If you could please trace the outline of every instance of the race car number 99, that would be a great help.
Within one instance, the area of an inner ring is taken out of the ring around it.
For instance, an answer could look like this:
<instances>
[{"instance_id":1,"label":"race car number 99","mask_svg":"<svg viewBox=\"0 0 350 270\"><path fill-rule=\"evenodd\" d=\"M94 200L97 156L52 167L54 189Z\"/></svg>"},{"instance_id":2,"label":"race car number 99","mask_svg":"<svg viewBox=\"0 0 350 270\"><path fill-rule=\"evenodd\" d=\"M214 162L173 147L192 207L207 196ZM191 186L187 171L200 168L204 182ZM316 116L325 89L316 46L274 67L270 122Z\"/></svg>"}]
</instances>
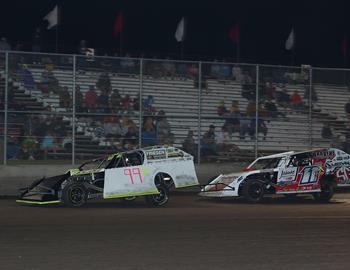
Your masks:
<instances>
[{"instance_id":1,"label":"race car number 99","mask_svg":"<svg viewBox=\"0 0 350 270\"><path fill-rule=\"evenodd\" d=\"M142 177L141 172L139 168L133 168L131 169L124 169L124 174L125 176L129 176L130 178L130 180L131 184L135 184L134 181L134 177L138 176L140 183L142 183Z\"/></svg>"}]
</instances>

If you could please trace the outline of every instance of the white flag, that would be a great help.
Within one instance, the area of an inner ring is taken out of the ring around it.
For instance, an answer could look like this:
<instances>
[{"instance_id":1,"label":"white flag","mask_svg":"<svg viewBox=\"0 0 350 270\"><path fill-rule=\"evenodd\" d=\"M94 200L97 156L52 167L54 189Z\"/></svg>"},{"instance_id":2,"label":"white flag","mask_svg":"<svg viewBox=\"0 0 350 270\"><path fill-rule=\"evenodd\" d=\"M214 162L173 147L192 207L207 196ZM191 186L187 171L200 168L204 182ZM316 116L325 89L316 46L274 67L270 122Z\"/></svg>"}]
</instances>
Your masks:
<instances>
[{"instance_id":1,"label":"white flag","mask_svg":"<svg viewBox=\"0 0 350 270\"><path fill-rule=\"evenodd\" d=\"M47 20L48 22L47 30L48 29L50 29L58 24L58 6L56 5L53 10L50 11L43 19L43 20Z\"/></svg>"},{"instance_id":2,"label":"white flag","mask_svg":"<svg viewBox=\"0 0 350 270\"><path fill-rule=\"evenodd\" d=\"M287 50L291 50L295 45L295 39L294 30L293 27L285 43L285 49Z\"/></svg>"},{"instance_id":3,"label":"white flag","mask_svg":"<svg viewBox=\"0 0 350 270\"><path fill-rule=\"evenodd\" d=\"M185 20L183 16L182 18L178 24L175 34L175 38L177 41L178 42L182 42L184 40L185 34Z\"/></svg>"}]
</instances>

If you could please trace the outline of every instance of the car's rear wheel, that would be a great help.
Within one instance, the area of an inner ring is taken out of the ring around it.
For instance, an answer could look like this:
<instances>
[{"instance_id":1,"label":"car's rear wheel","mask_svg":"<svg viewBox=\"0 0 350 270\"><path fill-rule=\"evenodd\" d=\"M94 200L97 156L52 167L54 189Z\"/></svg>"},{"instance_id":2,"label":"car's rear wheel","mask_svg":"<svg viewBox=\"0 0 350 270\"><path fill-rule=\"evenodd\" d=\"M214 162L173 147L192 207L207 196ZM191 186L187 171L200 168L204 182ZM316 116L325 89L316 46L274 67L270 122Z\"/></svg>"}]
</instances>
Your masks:
<instances>
[{"instance_id":1,"label":"car's rear wheel","mask_svg":"<svg viewBox=\"0 0 350 270\"><path fill-rule=\"evenodd\" d=\"M145 196L146 203L150 206L155 206L157 207L165 205L168 201L169 200L168 191L166 187L162 186L157 186L157 188L159 192L159 194L154 194Z\"/></svg>"},{"instance_id":2,"label":"car's rear wheel","mask_svg":"<svg viewBox=\"0 0 350 270\"><path fill-rule=\"evenodd\" d=\"M321 186L321 192L312 194L315 200L322 202L329 202L333 196L334 194L334 185L331 183L327 183Z\"/></svg>"},{"instance_id":3,"label":"car's rear wheel","mask_svg":"<svg viewBox=\"0 0 350 270\"><path fill-rule=\"evenodd\" d=\"M64 205L71 207L80 207L86 204L88 195L88 192L84 185L80 183L70 182L63 188L62 193L62 201Z\"/></svg>"},{"instance_id":4,"label":"car's rear wheel","mask_svg":"<svg viewBox=\"0 0 350 270\"><path fill-rule=\"evenodd\" d=\"M262 182L258 180L254 179L248 179L246 183L245 182L242 191L244 197L248 202L255 203L261 202L264 196L264 186Z\"/></svg>"}]
</instances>

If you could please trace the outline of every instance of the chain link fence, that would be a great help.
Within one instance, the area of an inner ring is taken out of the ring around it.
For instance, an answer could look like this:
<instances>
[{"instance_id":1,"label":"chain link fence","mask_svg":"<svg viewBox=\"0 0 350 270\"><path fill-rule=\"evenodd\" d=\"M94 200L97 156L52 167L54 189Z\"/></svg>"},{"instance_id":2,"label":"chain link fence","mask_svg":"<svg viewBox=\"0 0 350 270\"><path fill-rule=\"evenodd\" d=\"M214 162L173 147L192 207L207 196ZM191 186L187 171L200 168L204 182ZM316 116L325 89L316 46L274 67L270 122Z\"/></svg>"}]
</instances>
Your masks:
<instances>
[{"instance_id":1,"label":"chain link fence","mask_svg":"<svg viewBox=\"0 0 350 270\"><path fill-rule=\"evenodd\" d=\"M199 62L105 57L49 54L36 54L20 52L1 52L0 57L0 159L3 164L46 162L78 162L115 152L161 144L177 146L192 154L198 162L217 161L248 161L262 155L285 151L334 146L348 151L350 106L349 93L350 71L343 69L324 69L307 66L295 67L240 64L217 62Z\"/></svg>"}]
</instances>

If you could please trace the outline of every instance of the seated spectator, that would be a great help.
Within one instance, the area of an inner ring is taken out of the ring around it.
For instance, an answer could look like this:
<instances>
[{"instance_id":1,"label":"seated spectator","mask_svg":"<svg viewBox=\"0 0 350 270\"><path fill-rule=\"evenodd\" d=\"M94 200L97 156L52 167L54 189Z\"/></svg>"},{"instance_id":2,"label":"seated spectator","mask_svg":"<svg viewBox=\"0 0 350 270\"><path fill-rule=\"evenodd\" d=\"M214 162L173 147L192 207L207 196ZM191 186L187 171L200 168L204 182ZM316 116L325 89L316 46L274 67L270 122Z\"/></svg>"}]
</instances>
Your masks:
<instances>
[{"instance_id":1,"label":"seated spectator","mask_svg":"<svg viewBox=\"0 0 350 270\"><path fill-rule=\"evenodd\" d=\"M218 107L217 108L217 114L220 116L224 116L229 114L229 112L226 108L224 102L225 101L221 101Z\"/></svg>"},{"instance_id":2,"label":"seated spectator","mask_svg":"<svg viewBox=\"0 0 350 270\"><path fill-rule=\"evenodd\" d=\"M78 85L76 86L75 95L75 104L76 112L82 112L84 108L84 100L83 95L80 89L80 86Z\"/></svg>"},{"instance_id":3,"label":"seated spectator","mask_svg":"<svg viewBox=\"0 0 350 270\"><path fill-rule=\"evenodd\" d=\"M102 91L98 97L97 99L97 103L98 111L102 113L109 113L109 96L107 91Z\"/></svg>"},{"instance_id":4,"label":"seated spectator","mask_svg":"<svg viewBox=\"0 0 350 270\"><path fill-rule=\"evenodd\" d=\"M110 94L111 88L111 82L109 76L107 72L102 72L99 77L97 82L96 83L96 88L102 92L107 92L105 93Z\"/></svg>"},{"instance_id":5,"label":"seated spectator","mask_svg":"<svg viewBox=\"0 0 350 270\"><path fill-rule=\"evenodd\" d=\"M121 110L121 96L118 89L114 89L111 95L110 102L110 104L112 112L119 112L117 111Z\"/></svg>"},{"instance_id":6,"label":"seated spectator","mask_svg":"<svg viewBox=\"0 0 350 270\"><path fill-rule=\"evenodd\" d=\"M118 126L119 120L117 117L113 116L106 116L104 119L104 125L103 123L104 133L106 138L116 138L121 136L120 132L120 128Z\"/></svg>"},{"instance_id":7,"label":"seated spectator","mask_svg":"<svg viewBox=\"0 0 350 270\"><path fill-rule=\"evenodd\" d=\"M245 135L251 133L251 128L250 123L251 125L251 121L250 119L245 116L247 115L241 114L240 123L239 131L239 135L241 140L245 140Z\"/></svg>"},{"instance_id":8,"label":"seated spectator","mask_svg":"<svg viewBox=\"0 0 350 270\"><path fill-rule=\"evenodd\" d=\"M297 90L295 90L293 94L290 98L291 104L294 110L299 110L303 108L303 103L302 99Z\"/></svg>"},{"instance_id":9,"label":"seated spectator","mask_svg":"<svg viewBox=\"0 0 350 270\"><path fill-rule=\"evenodd\" d=\"M128 129L127 133L124 135L123 146L126 150L129 150L136 149L138 145L139 131L135 124L131 121L130 123L129 121Z\"/></svg>"},{"instance_id":10,"label":"seated spectator","mask_svg":"<svg viewBox=\"0 0 350 270\"><path fill-rule=\"evenodd\" d=\"M28 68L26 64L23 64L20 69L20 71L21 81L23 82L23 86L30 91L34 89L36 85L32 74Z\"/></svg>"},{"instance_id":11,"label":"seated spectator","mask_svg":"<svg viewBox=\"0 0 350 270\"><path fill-rule=\"evenodd\" d=\"M147 99L144 100L143 105L143 110L146 112L148 112L152 114L156 111L154 107L153 108L154 100L154 99L152 95L148 95Z\"/></svg>"},{"instance_id":12,"label":"seated spectator","mask_svg":"<svg viewBox=\"0 0 350 270\"><path fill-rule=\"evenodd\" d=\"M123 112L128 114L133 113L132 109L133 109L130 97L128 94L124 96L121 100L121 108Z\"/></svg>"},{"instance_id":13,"label":"seated spectator","mask_svg":"<svg viewBox=\"0 0 350 270\"><path fill-rule=\"evenodd\" d=\"M267 100L264 105L267 115L267 117L276 118L280 115L281 117L285 117L285 116L282 112L278 111L277 107L274 101L270 100L271 101Z\"/></svg>"},{"instance_id":14,"label":"seated spectator","mask_svg":"<svg viewBox=\"0 0 350 270\"><path fill-rule=\"evenodd\" d=\"M140 94L138 94L136 98L135 96L134 100L133 98L132 101L134 111L139 111L140 109Z\"/></svg>"},{"instance_id":15,"label":"seated spectator","mask_svg":"<svg viewBox=\"0 0 350 270\"><path fill-rule=\"evenodd\" d=\"M143 129L147 130L145 129L147 129L151 131L154 131L155 133L155 126L153 120L153 118L151 117L146 117L146 118L143 124Z\"/></svg>"},{"instance_id":16,"label":"seated spectator","mask_svg":"<svg viewBox=\"0 0 350 270\"><path fill-rule=\"evenodd\" d=\"M51 92L56 94L58 91L58 81L56 77L54 75L52 71L52 65L47 65L45 70L42 72L41 77L40 83L39 85L44 95L49 95L50 91Z\"/></svg>"},{"instance_id":17,"label":"seated spectator","mask_svg":"<svg viewBox=\"0 0 350 270\"><path fill-rule=\"evenodd\" d=\"M131 73L131 74L135 73L136 65L135 61L131 58L130 54L126 54L124 58L121 59L120 64L121 67L124 73Z\"/></svg>"},{"instance_id":18,"label":"seated spectator","mask_svg":"<svg viewBox=\"0 0 350 270\"><path fill-rule=\"evenodd\" d=\"M266 84L263 90L263 98L268 100L272 100L275 99L276 95L276 89L274 85L270 82L266 82Z\"/></svg>"},{"instance_id":19,"label":"seated spectator","mask_svg":"<svg viewBox=\"0 0 350 270\"><path fill-rule=\"evenodd\" d=\"M37 152L38 148L37 149L38 143L38 142L34 136L28 136L22 141L21 146L22 150L23 158L26 159L34 160L36 158L34 158Z\"/></svg>"},{"instance_id":20,"label":"seated spectator","mask_svg":"<svg viewBox=\"0 0 350 270\"><path fill-rule=\"evenodd\" d=\"M51 124L47 129L50 130L51 128L52 133L55 134L57 143L58 142L61 142L67 135L67 127L64 121L63 120L63 116L56 116L52 119Z\"/></svg>"},{"instance_id":21,"label":"seated spectator","mask_svg":"<svg viewBox=\"0 0 350 270\"><path fill-rule=\"evenodd\" d=\"M164 144L172 144L174 135L171 132L171 128L169 123L163 110L162 110L158 112L156 124L157 138L159 143Z\"/></svg>"},{"instance_id":22,"label":"seated spectator","mask_svg":"<svg viewBox=\"0 0 350 270\"><path fill-rule=\"evenodd\" d=\"M55 142L54 136L52 131L48 131L48 132L44 137L41 144L40 149L44 151L44 159L47 159L47 154L49 151L53 151L55 154L57 150L57 146Z\"/></svg>"},{"instance_id":23,"label":"seated spectator","mask_svg":"<svg viewBox=\"0 0 350 270\"><path fill-rule=\"evenodd\" d=\"M218 134L217 138L217 142L218 150L221 151L231 151L234 149L238 149L238 147L234 144L231 142L231 138L229 133L225 127L226 126L223 126Z\"/></svg>"},{"instance_id":24,"label":"seated spectator","mask_svg":"<svg viewBox=\"0 0 350 270\"><path fill-rule=\"evenodd\" d=\"M220 78L225 79L227 79L231 77L231 69L230 65L227 64L225 60L223 60L224 63L220 65L220 72L219 74Z\"/></svg>"},{"instance_id":25,"label":"seated spectator","mask_svg":"<svg viewBox=\"0 0 350 270\"><path fill-rule=\"evenodd\" d=\"M250 101L247 105L246 112L246 116L249 117L255 117L256 115L256 103L252 101Z\"/></svg>"},{"instance_id":26,"label":"seated spectator","mask_svg":"<svg viewBox=\"0 0 350 270\"><path fill-rule=\"evenodd\" d=\"M202 140L201 147L201 151L203 155L204 156L213 155L217 155L217 148L215 134L215 127L214 125L210 125L208 131L204 133Z\"/></svg>"},{"instance_id":27,"label":"seated spectator","mask_svg":"<svg viewBox=\"0 0 350 270\"><path fill-rule=\"evenodd\" d=\"M188 77L189 77L193 79L198 78L198 68L196 64L193 64L189 65L187 69L187 73Z\"/></svg>"},{"instance_id":28,"label":"seated spectator","mask_svg":"<svg viewBox=\"0 0 350 270\"><path fill-rule=\"evenodd\" d=\"M185 139L182 144L182 148L185 152L189 153L195 157L197 156L197 146L194 139L193 131L191 130L189 130Z\"/></svg>"},{"instance_id":29,"label":"seated spectator","mask_svg":"<svg viewBox=\"0 0 350 270\"><path fill-rule=\"evenodd\" d=\"M142 146L145 147L149 146L156 145L158 144L156 136L156 133L148 128L147 128L143 130L142 135Z\"/></svg>"},{"instance_id":30,"label":"seated spectator","mask_svg":"<svg viewBox=\"0 0 350 270\"><path fill-rule=\"evenodd\" d=\"M65 86L63 87L62 87L59 93L59 103L60 107L65 108L71 108L72 104L71 99L71 97L69 93L68 88L69 87Z\"/></svg>"},{"instance_id":31,"label":"seated spectator","mask_svg":"<svg viewBox=\"0 0 350 270\"><path fill-rule=\"evenodd\" d=\"M346 115L349 121L350 119L350 99L349 97L348 101L344 106L344 110Z\"/></svg>"},{"instance_id":32,"label":"seated spectator","mask_svg":"<svg viewBox=\"0 0 350 270\"><path fill-rule=\"evenodd\" d=\"M231 104L230 113L231 116L235 116L239 117L240 115L239 103L240 102L233 100Z\"/></svg>"},{"instance_id":33,"label":"seated spectator","mask_svg":"<svg viewBox=\"0 0 350 270\"><path fill-rule=\"evenodd\" d=\"M88 112L92 112L96 109L98 104L97 95L95 90L93 86L90 86L89 90L85 93L85 106L88 111Z\"/></svg>"}]
</instances>

